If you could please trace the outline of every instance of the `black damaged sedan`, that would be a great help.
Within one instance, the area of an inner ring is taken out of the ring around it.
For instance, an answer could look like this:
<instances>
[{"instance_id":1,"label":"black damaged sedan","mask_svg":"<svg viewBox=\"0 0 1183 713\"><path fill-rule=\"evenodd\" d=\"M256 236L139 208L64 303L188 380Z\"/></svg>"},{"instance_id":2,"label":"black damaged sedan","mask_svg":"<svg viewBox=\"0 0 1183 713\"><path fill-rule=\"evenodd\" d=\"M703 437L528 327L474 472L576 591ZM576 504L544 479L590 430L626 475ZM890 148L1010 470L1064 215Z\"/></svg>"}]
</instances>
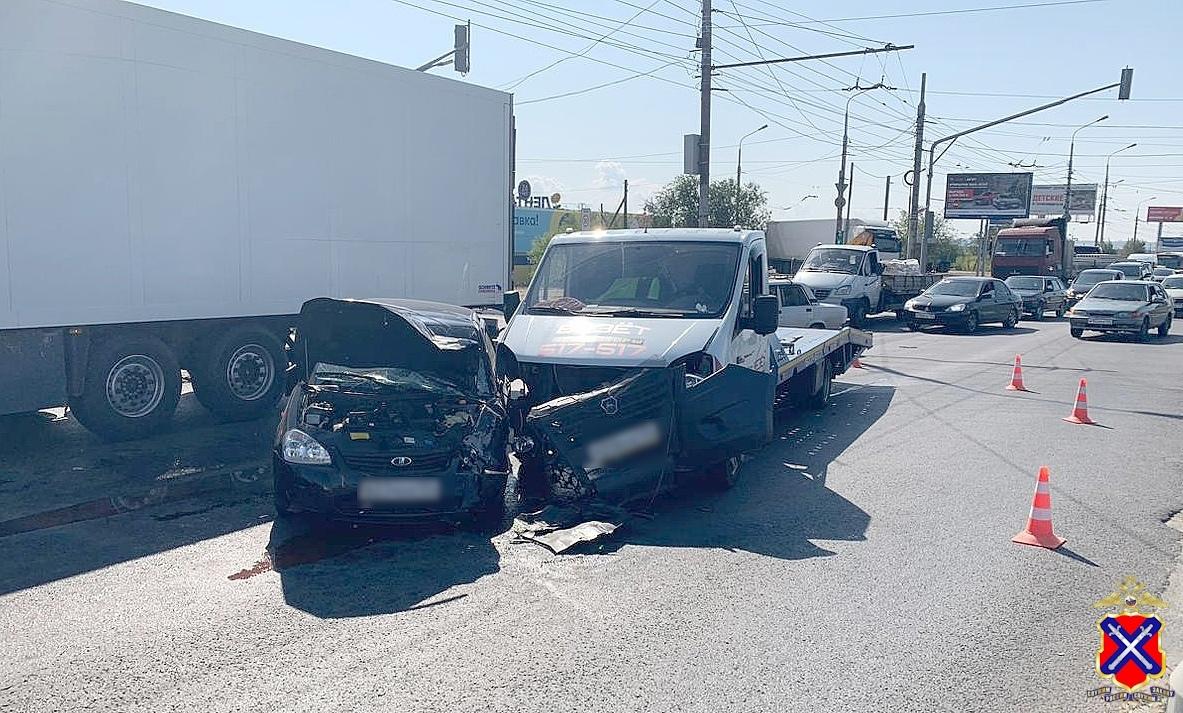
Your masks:
<instances>
[{"instance_id":1,"label":"black damaged sedan","mask_svg":"<svg viewBox=\"0 0 1183 713\"><path fill-rule=\"evenodd\" d=\"M505 398L494 376L494 351L479 317L470 310L437 303L407 300L354 301L319 298L303 304L292 352L294 385L282 413L273 451L275 503L277 514L314 513L338 520L361 522L446 521L497 524L504 514L504 495L509 471Z\"/></svg>"}]
</instances>

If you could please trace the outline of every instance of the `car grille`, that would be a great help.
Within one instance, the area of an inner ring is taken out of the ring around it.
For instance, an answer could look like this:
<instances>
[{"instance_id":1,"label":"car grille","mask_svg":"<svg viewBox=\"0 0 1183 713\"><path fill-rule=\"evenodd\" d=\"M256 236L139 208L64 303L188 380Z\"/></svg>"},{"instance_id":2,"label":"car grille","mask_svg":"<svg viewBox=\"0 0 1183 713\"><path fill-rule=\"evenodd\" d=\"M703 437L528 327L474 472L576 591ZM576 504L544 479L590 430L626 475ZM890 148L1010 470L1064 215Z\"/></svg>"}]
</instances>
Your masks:
<instances>
[{"instance_id":1,"label":"car grille","mask_svg":"<svg viewBox=\"0 0 1183 713\"><path fill-rule=\"evenodd\" d=\"M401 451L396 453L364 454L342 454L342 461L352 469L375 474L410 475L443 471L447 468L453 455L447 451L420 453L409 453ZM396 466L391 463L391 459L400 456L411 457L411 464L404 466Z\"/></svg>"},{"instance_id":2,"label":"car grille","mask_svg":"<svg viewBox=\"0 0 1183 713\"><path fill-rule=\"evenodd\" d=\"M822 300L829 296L832 290L826 289L813 289L813 294L818 300Z\"/></svg>"},{"instance_id":3,"label":"car grille","mask_svg":"<svg viewBox=\"0 0 1183 713\"><path fill-rule=\"evenodd\" d=\"M926 304L915 305L915 311L930 312L936 313L945 311L944 307L934 305Z\"/></svg>"}]
</instances>

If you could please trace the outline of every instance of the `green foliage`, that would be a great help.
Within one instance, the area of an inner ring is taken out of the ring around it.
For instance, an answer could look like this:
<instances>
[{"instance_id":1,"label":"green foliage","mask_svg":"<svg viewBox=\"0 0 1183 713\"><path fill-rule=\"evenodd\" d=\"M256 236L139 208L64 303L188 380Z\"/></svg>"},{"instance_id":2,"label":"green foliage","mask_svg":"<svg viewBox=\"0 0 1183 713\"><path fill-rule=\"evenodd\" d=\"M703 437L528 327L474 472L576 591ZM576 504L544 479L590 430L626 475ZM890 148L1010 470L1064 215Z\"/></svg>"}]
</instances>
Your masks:
<instances>
[{"instance_id":1,"label":"green foliage","mask_svg":"<svg viewBox=\"0 0 1183 713\"><path fill-rule=\"evenodd\" d=\"M935 266L944 264L959 270L975 270L977 261L976 238L968 240L959 238L955 230L943 217L934 214L933 236L928 246L928 261ZM901 238L906 238L908 231L908 220L907 211L900 211L893 224ZM924 235L924 217L920 216L918 222L918 239ZM918 257L918 247L913 254Z\"/></svg>"},{"instance_id":2,"label":"green foliage","mask_svg":"<svg viewBox=\"0 0 1183 713\"><path fill-rule=\"evenodd\" d=\"M711 182L709 194L709 222L712 227L731 227L736 225L747 228L762 229L772 215L767 206L767 193L752 181L744 185L739 197L738 211L736 208L736 183L734 179L724 179ZM646 210L652 217L653 227L696 227L698 223L698 177L691 175L679 175L645 203Z\"/></svg>"},{"instance_id":3,"label":"green foliage","mask_svg":"<svg viewBox=\"0 0 1183 713\"><path fill-rule=\"evenodd\" d=\"M1143 253L1147 252L1146 245L1144 241L1136 239L1129 239L1123 246L1118 253L1119 257L1126 258L1130 255L1136 253Z\"/></svg>"},{"instance_id":4,"label":"green foliage","mask_svg":"<svg viewBox=\"0 0 1183 713\"><path fill-rule=\"evenodd\" d=\"M530 249L527 255L528 259L531 264L537 265L541 259L553 235L546 235L535 240Z\"/></svg>"}]
</instances>

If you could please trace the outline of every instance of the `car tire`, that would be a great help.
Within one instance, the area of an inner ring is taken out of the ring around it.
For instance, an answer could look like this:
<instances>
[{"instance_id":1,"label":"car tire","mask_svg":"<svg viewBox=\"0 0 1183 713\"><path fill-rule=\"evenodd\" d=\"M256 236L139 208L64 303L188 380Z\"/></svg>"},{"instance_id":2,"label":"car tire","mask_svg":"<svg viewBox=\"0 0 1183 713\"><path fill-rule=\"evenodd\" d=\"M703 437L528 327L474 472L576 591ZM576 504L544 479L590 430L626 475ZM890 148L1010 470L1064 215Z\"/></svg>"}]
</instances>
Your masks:
<instances>
[{"instance_id":1,"label":"car tire","mask_svg":"<svg viewBox=\"0 0 1183 713\"><path fill-rule=\"evenodd\" d=\"M1164 338L1168 336L1172 324L1173 316L1169 313L1166 318L1158 328L1157 333L1157 337Z\"/></svg>"},{"instance_id":2,"label":"car tire","mask_svg":"<svg viewBox=\"0 0 1183 713\"><path fill-rule=\"evenodd\" d=\"M1032 314L1033 321L1044 321L1044 312L1046 308L1045 304L1041 302L1036 305L1035 309Z\"/></svg>"},{"instance_id":3,"label":"car tire","mask_svg":"<svg viewBox=\"0 0 1183 713\"><path fill-rule=\"evenodd\" d=\"M1145 317L1139 330L1136 335L1139 342L1145 342L1149 340L1150 334L1150 324L1149 317Z\"/></svg>"},{"instance_id":4,"label":"car tire","mask_svg":"<svg viewBox=\"0 0 1183 713\"><path fill-rule=\"evenodd\" d=\"M286 485L281 480L277 474L273 474L273 504L277 517L292 517L296 512L291 508L290 500Z\"/></svg>"},{"instance_id":5,"label":"car tire","mask_svg":"<svg viewBox=\"0 0 1183 713\"><path fill-rule=\"evenodd\" d=\"M963 332L971 334L976 332L979 325L977 313L971 310L967 315L963 324Z\"/></svg>"},{"instance_id":6,"label":"car tire","mask_svg":"<svg viewBox=\"0 0 1183 713\"><path fill-rule=\"evenodd\" d=\"M1061 303L1061 305L1057 309L1055 313L1057 319L1062 319L1066 313L1067 309L1067 305L1065 303Z\"/></svg>"},{"instance_id":7,"label":"car tire","mask_svg":"<svg viewBox=\"0 0 1183 713\"><path fill-rule=\"evenodd\" d=\"M1083 339L1083 334L1084 332L1083 328L1070 328L1070 333L1073 338L1078 339Z\"/></svg>"},{"instance_id":8,"label":"car tire","mask_svg":"<svg viewBox=\"0 0 1183 713\"><path fill-rule=\"evenodd\" d=\"M161 340L151 335L124 337L101 342L92 347L87 363L84 388L81 394L69 400L70 410L82 425L105 440L118 441L144 437L158 432L167 426L179 402L181 388L180 367L174 352Z\"/></svg>"},{"instance_id":9,"label":"car tire","mask_svg":"<svg viewBox=\"0 0 1183 713\"><path fill-rule=\"evenodd\" d=\"M849 315L850 324L861 329L866 324L868 307L866 300L859 300L854 306Z\"/></svg>"},{"instance_id":10,"label":"car tire","mask_svg":"<svg viewBox=\"0 0 1183 713\"><path fill-rule=\"evenodd\" d=\"M728 490L734 487L740 478L742 460L741 456L733 456L706 467L704 474L706 486L716 490Z\"/></svg>"},{"instance_id":11,"label":"car tire","mask_svg":"<svg viewBox=\"0 0 1183 713\"><path fill-rule=\"evenodd\" d=\"M820 384L808 395L807 405L810 409L817 410L823 409L829 405L832 393L833 373L833 363L827 358L813 368L821 370L820 377Z\"/></svg>"},{"instance_id":12,"label":"car tire","mask_svg":"<svg viewBox=\"0 0 1183 713\"><path fill-rule=\"evenodd\" d=\"M199 351L196 362L190 371L196 398L206 409L227 421L247 420L259 417L272 411L285 386L284 374L287 367L287 357L282 342L273 333L257 327L243 326L230 329L213 340L209 347Z\"/></svg>"},{"instance_id":13,"label":"car tire","mask_svg":"<svg viewBox=\"0 0 1183 713\"><path fill-rule=\"evenodd\" d=\"M809 325L809 328L814 329L825 329L827 328L825 324L820 322L816 322Z\"/></svg>"},{"instance_id":14,"label":"car tire","mask_svg":"<svg viewBox=\"0 0 1183 713\"><path fill-rule=\"evenodd\" d=\"M466 524L473 529L480 532L490 534L498 534L504 529L507 512L506 497L507 476L482 476L480 484L480 503L478 509L473 512Z\"/></svg>"},{"instance_id":15,"label":"car tire","mask_svg":"<svg viewBox=\"0 0 1183 713\"><path fill-rule=\"evenodd\" d=\"M1013 329L1017 324L1019 320L1019 312L1016 310L1007 316L1003 321L1003 327L1007 329Z\"/></svg>"}]
</instances>

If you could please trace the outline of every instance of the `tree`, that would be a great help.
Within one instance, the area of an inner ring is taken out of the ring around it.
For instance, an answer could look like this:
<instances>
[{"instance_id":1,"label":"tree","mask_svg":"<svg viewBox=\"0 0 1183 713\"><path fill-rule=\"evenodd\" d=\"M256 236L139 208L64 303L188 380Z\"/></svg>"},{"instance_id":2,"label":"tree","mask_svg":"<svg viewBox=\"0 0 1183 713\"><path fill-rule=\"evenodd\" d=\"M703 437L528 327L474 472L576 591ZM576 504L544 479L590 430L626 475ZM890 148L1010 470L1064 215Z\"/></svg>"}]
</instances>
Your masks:
<instances>
[{"instance_id":1,"label":"tree","mask_svg":"<svg viewBox=\"0 0 1183 713\"><path fill-rule=\"evenodd\" d=\"M976 265L976 247L975 240L966 241L960 238L952 226L942 217L934 213L933 237L928 246L927 259L934 266L946 265L962 269L973 269L960 266L971 264ZM896 231L903 238L908 234L908 211L900 211L894 224ZM923 214L918 219L918 240L923 239L925 227ZM918 245L912 254L919 256Z\"/></svg>"},{"instance_id":2,"label":"tree","mask_svg":"<svg viewBox=\"0 0 1183 713\"><path fill-rule=\"evenodd\" d=\"M736 183L734 179L725 179L711 182L709 194L709 225L716 227L731 227L737 225L746 228L763 229L772 214L767 207L767 193L753 182L745 184L739 198L738 212L736 208ZM691 175L680 175L645 202L646 211L652 216L654 227L696 227L698 223L699 196L698 191L698 177Z\"/></svg>"},{"instance_id":3,"label":"tree","mask_svg":"<svg viewBox=\"0 0 1183 713\"><path fill-rule=\"evenodd\" d=\"M1120 258L1126 258L1130 255L1136 253L1146 253L1146 244L1144 241L1136 239L1130 239L1123 245L1118 254Z\"/></svg>"}]
</instances>

